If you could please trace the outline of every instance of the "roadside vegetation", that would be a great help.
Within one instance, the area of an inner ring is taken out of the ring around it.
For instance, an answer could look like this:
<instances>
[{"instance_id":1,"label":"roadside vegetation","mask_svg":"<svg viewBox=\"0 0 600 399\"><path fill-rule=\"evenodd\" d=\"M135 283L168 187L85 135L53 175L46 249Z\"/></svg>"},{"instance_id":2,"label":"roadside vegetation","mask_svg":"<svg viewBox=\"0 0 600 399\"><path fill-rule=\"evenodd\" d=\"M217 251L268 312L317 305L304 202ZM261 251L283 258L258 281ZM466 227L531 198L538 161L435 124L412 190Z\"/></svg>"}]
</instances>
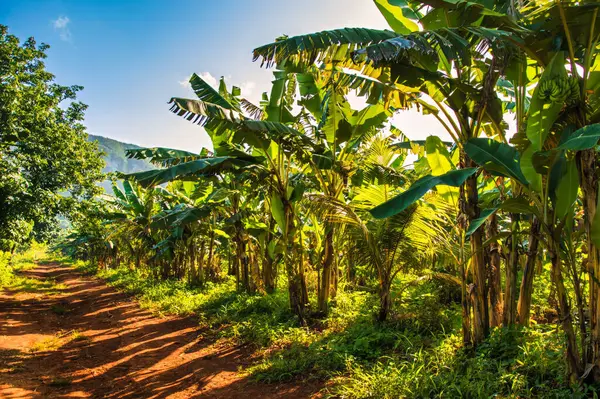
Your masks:
<instances>
[{"instance_id":1,"label":"roadside vegetation","mask_svg":"<svg viewBox=\"0 0 600 399\"><path fill-rule=\"evenodd\" d=\"M38 292L50 293L57 292L65 287L63 285L49 279L41 280L24 276L21 272L33 269L40 262L48 261L47 245L43 245L36 242L32 242L27 250L13 255L0 251L0 289L7 289L11 291L18 291L34 293Z\"/></svg>"},{"instance_id":2,"label":"roadside vegetation","mask_svg":"<svg viewBox=\"0 0 600 399\"><path fill-rule=\"evenodd\" d=\"M593 387L579 387L576 393L567 385L562 336L554 323L547 324L543 319L527 328L495 329L485 343L475 350L463 347L460 335L460 308L458 303L448 302L440 293L453 288L430 279L403 294L406 299L398 303L395 317L384 323L374 322L378 313L378 299L374 293L344 290L338 296L327 318L314 319L311 325L300 327L287 307L288 299L284 289L271 295L247 294L236 292L234 279L216 284L207 283L205 287L195 287L184 281L154 279L143 271L124 268L98 271L95 264L86 264L80 261L76 265L82 272L95 273L113 286L135 295L143 306L161 314L199 317L202 333L217 336L232 345L252 345L258 349L255 365L243 371L256 381L270 383L293 380L299 378L331 380L327 393L335 397L369 398L424 397L566 397L587 397L593 393ZM533 301L540 315L553 312L544 299ZM550 285L546 279L538 285ZM409 281L416 277L404 276Z\"/></svg>"}]
</instances>

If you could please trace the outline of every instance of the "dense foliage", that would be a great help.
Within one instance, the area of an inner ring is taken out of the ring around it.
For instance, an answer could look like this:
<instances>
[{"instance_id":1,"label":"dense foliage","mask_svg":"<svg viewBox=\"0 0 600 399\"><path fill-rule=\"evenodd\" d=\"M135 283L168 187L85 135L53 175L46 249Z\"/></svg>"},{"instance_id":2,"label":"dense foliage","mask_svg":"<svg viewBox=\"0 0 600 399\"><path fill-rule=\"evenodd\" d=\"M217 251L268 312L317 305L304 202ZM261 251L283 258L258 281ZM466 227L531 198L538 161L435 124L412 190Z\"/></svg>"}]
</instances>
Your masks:
<instances>
[{"instance_id":1,"label":"dense foliage","mask_svg":"<svg viewBox=\"0 0 600 399\"><path fill-rule=\"evenodd\" d=\"M174 312L199 312L210 327L224 326L224 333L266 348L264 361L250 370L256 378L272 381L303 375L328 378L337 374L342 383L331 390L340 397L392 397L587 396L600 381L600 221L599 204L600 74L600 4L595 1L374 1L393 30L346 28L293 37L284 36L254 50L254 58L275 71L271 88L258 105L246 100L239 87L211 86L195 73L189 80L196 98L171 98L171 112L203 127L212 140L212 148L195 153L165 148L128 149L129 158L150 161L157 169L121 174L122 186L114 184L114 196L85 203L87 211L61 246L64 253L98 267L106 279L138 293L150 303ZM411 142L393 122L394 115L409 108L435 117L451 142L435 136ZM31 127L12 127L14 133L4 138L6 154L31 148L22 143L43 140ZM78 135L81 106L74 102L67 111L52 111ZM39 52L31 43L20 47L5 34L12 53ZM83 184L84 171L68 181ZM53 99L75 92L62 88ZM6 127L17 123L4 117ZM73 199L85 192L73 190Z\"/></svg>"},{"instance_id":2,"label":"dense foliage","mask_svg":"<svg viewBox=\"0 0 600 399\"><path fill-rule=\"evenodd\" d=\"M76 93L82 88L78 86L62 86L55 83L53 75L46 70L43 61L46 56L47 45L37 46L35 41L31 38L21 44L15 36L9 34L6 27L0 25L0 171L0 249L13 252L16 245L27 243L34 237L45 240L55 234L58 226L58 217L69 218L78 212L99 192L95 182L100 181L103 163L96 145L87 141L87 136L82 122L86 105L76 101Z\"/></svg>"}]
</instances>

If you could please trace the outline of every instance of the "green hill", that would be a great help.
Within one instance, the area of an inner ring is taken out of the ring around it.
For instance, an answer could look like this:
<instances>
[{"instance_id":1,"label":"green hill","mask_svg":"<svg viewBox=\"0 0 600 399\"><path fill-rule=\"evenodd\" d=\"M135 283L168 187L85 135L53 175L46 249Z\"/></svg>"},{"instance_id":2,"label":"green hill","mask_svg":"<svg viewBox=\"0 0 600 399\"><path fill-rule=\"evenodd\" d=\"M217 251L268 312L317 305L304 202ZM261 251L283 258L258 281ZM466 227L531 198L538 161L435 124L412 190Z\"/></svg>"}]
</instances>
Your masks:
<instances>
[{"instance_id":1,"label":"green hill","mask_svg":"<svg viewBox=\"0 0 600 399\"><path fill-rule=\"evenodd\" d=\"M106 162L106 167L104 168L104 172L116 172L131 173L149 170L155 168L152 164L145 160L127 159L125 151L128 149L142 148L142 147L132 144L120 142L120 141L96 135L89 135L89 140L98 142L99 148L105 153L104 158ZM112 193L111 185L109 181L105 181L101 185L108 193Z\"/></svg>"}]
</instances>

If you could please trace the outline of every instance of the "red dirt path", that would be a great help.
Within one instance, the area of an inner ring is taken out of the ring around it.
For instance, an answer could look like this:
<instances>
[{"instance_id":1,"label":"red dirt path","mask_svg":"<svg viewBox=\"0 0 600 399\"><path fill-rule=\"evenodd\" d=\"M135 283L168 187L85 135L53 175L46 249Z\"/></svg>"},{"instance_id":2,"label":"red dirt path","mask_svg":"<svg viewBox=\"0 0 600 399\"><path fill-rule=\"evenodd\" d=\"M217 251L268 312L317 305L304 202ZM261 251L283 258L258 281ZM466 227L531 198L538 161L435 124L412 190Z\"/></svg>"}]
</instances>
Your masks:
<instances>
[{"instance_id":1,"label":"red dirt path","mask_svg":"<svg viewBox=\"0 0 600 399\"><path fill-rule=\"evenodd\" d=\"M254 383L238 372L239 368L250 364L251 349L223 345L205 336L194 318L158 317L143 309L127 295L107 286L96 278L80 275L68 267L55 263L43 264L23 274L38 279L52 278L68 287L57 294L46 293L0 292L0 399L30 398L168 398L172 399L195 398L310 398L320 387L312 384L296 383L275 385Z\"/></svg>"}]
</instances>

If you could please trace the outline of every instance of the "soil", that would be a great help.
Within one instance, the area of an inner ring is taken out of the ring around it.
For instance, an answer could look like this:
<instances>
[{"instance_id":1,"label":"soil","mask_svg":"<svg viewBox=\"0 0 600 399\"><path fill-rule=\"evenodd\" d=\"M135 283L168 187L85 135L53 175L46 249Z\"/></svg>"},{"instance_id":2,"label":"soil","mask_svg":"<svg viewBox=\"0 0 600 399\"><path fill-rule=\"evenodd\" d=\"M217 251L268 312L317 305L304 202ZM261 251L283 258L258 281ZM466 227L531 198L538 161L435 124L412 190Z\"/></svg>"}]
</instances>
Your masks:
<instances>
[{"instance_id":1,"label":"soil","mask_svg":"<svg viewBox=\"0 0 600 399\"><path fill-rule=\"evenodd\" d=\"M254 352L250 347L238 347L216 340L210 331L202 330L194 317L160 317L140 307L131 296L107 286L98 278L82 275L67 266L56 263L40 264L34 269L22 273L26 276L42 280L53 279L66 287L56 292L39 292L9 291L0 292L0 399L32 398L248 398L308 398L317 396L321 386L315 383L298 381L282 384L262 384L251 381L240 370L252 363Z\"/></svg>"}]
</instances>

